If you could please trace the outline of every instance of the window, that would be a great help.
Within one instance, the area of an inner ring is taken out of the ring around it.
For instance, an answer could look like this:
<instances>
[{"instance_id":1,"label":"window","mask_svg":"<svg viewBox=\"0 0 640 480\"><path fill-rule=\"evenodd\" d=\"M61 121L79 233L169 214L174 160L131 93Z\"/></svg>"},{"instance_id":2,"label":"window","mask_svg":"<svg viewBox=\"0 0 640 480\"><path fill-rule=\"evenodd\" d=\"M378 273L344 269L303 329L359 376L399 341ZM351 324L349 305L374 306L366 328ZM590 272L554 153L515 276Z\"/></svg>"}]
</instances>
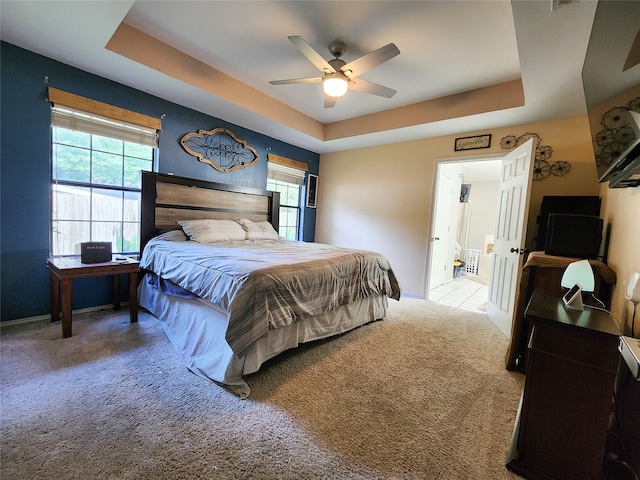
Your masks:
<instances>
[{"instance_id":1,"label":"window","mask_svg":"<svg viewBox=\"0 0 640 480\"><path fill-rule=\"evenodd\" d=\"M53 256L76 255L80 253L79 243L91 241L111 241L113 253L135 254L139 252L140 234L141 170L153 171L156 152L156 134L155 130L111 120L95 115L65 107L52 106L51 233L50 252Z\"/></svg>"},{"instance_id":2,"label":"window","mask_svg":"<svg viewBox=\"0 0 640 480\"><path fill-rule=\"evenodd\" d=\"M299 236L300 210L300 185L279 180L267 179L267 190L280 192L279 231L280 236L292 240L297 240Z\"/></svg>"},{"instance_id":3,"label":"window","mask_svg":"<svg viewBox=\"0 0 640 480\"><path fill-rule=\"evenodd\" d=\"M267 168L267 190L276 191L280 193L280 208L279 215L280 219L279 230L280 236L292 240L298 240L300 236L301 200L301 186L304 182L304 178L308 167L305 163L272 154L269 154Z\"/></svg>"}]
</instances>

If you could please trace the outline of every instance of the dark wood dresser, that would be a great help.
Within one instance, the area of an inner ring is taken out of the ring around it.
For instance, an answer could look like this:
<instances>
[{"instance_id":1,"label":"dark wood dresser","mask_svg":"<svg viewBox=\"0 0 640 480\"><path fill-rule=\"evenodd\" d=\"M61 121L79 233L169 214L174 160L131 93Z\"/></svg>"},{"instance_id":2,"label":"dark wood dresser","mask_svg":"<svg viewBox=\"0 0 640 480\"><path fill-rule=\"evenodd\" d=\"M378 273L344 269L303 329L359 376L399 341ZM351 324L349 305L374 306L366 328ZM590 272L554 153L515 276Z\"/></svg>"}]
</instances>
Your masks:
<instances>
[{"instance_id":1,"label":"dark wood dresser","mask_svg":"<svg viewBox=\"0 0 640 480\"><path fill-rule=\"evenodd\" d=\"M516 303L516 311L511 333L511 338L505 361L508 370L526 370L526 357L530 326L525 314L525 310L534 291L539 288L546 290L560 297L564 293L560 283L567 266L571 263L583 259L579 258L563 257L548 255L543 252L534 251L529 253L527 260L523 268L521 281ZM601 261L590 259L590 263L594 274L595 286L594 295L598 298L609 308L610 305L612 290L616 282L616 273Z\"/></svg>"},{"instance_id":2,"label":"dark wood dresser","mask_svg":"<svg viewBox=\"0 0 640 480\"><path fill-rule=\"evenodd\" d=\"M527 371L524 389L506 467L528 479L602 479L604 474L605 445L610 418L612 413L614 388L620 356L617 347L620 333L617 325L607 312L587 308L583 311L567 310L558 294L537 288L533 293L525 314L532 327L527 352Z\"/></svg>"}]
</instances>

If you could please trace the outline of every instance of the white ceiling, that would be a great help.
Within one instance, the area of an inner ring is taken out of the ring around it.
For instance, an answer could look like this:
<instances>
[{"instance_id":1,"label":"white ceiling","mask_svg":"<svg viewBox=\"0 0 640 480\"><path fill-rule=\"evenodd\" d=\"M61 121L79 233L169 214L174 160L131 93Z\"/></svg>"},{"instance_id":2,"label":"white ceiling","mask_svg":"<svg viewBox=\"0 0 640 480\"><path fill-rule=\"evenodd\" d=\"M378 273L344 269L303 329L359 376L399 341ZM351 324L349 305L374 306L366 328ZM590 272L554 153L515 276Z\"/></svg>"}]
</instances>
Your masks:
<instances>
[{"instance_id":1,"label":"white ceiling","mask_svg":"<svg viewBox=\"0 0 640 480\"><path fill-rule=\"evenodd\" d=\"M597 3L588 0L572 3L552 11L552 0L526 1L210 1L0 1L0 32L2 40L73 66L318 153L536 122L585 115L586 109L580 76ZM524 106L438 121L326 141L266 116L258 107L242 106L104 48L122 21L325 125L351 118L447 96L522 78L525 100ZM319 72L286 38L291 35L300 35L325 58L329 60L328 43L339 38L349 46L343 59L348 62L393 41L401 54L361 76L399 91L391 100L350 90L332 109L324 109L320 84L272 86L268 80L313 76Z\"/></svg>"}]
</instances>

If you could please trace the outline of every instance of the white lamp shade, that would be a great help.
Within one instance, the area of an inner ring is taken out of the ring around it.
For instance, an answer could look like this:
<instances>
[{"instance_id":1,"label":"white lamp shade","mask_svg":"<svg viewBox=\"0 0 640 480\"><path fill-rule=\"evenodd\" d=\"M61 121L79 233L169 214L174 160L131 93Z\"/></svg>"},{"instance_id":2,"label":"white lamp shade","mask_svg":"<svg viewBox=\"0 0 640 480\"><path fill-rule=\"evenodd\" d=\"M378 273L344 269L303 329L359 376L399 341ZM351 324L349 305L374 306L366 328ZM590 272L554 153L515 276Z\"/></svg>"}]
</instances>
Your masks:
<instances>
[{"instance_id":1,"label":"white lamp shade","mask_svg":"<svg viewBox=\"0 0 640 480\"><path fill-rule=\"evenodd\" d=\"M329 74L331 75L326 75L323 81L323 89L326 95L333 97L340 97L344 95L347 91L348 87L348 83L345 78L338 74Z\"/></svg>"},{"instance_id":2,"label":"white lamp shade","mask_svg":"<svg viewBox=\"0 0 640 480\"><path fill-rule=\"evenodd\" d=\"M594 292L595 288L595 280L592 268L588 260L581 260L569 264L566 269L561 280L561 286L565 288L572 288L576 283L580 285L583 291L588 292Z\"/></svg>"}]
</instances>

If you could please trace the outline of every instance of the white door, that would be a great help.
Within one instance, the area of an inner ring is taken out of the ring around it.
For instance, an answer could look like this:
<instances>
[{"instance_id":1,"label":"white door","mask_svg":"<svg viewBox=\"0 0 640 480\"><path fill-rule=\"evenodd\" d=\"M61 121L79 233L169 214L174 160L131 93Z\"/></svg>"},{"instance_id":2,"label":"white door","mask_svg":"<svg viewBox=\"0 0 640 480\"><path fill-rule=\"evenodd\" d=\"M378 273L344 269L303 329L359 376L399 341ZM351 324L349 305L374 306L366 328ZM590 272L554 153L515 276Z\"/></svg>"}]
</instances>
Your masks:
<instances>
[{"instance_id":1,"label":"white door","mask_svg":"<svg viewBox=\"0 0 640 480\"><path fill-rule=\"evenodd\" d=\"M499 212L495 236L487 309L487 315L509 339L514 315L516 295L519 289L522 267L522 256L524 252L527 216L529 204L531 183L535 150L534 140L531 139L507 155L502 162L499 201Z\"/></svg>"},{"instance_id":2,"label":"white door","mask_svg":"<svg viewBox=\"0 0 640 480\"><path fill-rule=\"evenodd\" d=\"M437 179L436 194L434 201L434 217L431 240L430 276L429 289L432 289L453 278L453 259L449 262L449 255L451 208L453 194L454 178L445 173L440 172Z\"/></svg>"}]
</instances>

